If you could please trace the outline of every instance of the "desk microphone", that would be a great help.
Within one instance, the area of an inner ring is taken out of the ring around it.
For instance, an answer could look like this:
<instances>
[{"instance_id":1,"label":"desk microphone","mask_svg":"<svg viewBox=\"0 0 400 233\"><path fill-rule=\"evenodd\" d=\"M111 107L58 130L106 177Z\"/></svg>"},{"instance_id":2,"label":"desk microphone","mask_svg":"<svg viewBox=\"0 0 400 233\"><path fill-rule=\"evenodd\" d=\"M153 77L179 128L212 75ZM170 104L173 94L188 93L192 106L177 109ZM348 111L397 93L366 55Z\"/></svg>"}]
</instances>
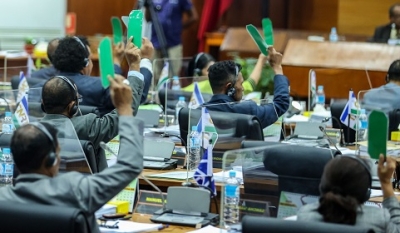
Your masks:
<instances>
[{"instance_id":1,"label":"desk microphone","mask_svg":"<svg viewBox=\"0 0 400 233\"><path fill-rule=\"evenodd\" d=\"M149 180L144 176L142 174L138 175L144 180L151 186L160 194L162 202L162 209L164 213L166 211L166 207L165 200L164 196L161 190ZM114 153L110 147L106 145L107 144L102 141L100 143L100 147L105 151L107 151L116 157L118 157L118 155Z\"/></svg>"},{"instance_id":2,"label":"desk microphone","mask_svg":"<svg viewBox=\"0 0 400 233\"><path fill-rule=\"evenodd\" d=\"M335 147L336 150L340 152L340 151L330 138L327 134L324 128L325 127L319 126L320 131L322 132L329 142L331 144ZM331 151L332 159L334 156L332 153Z\"/></svg>"}]
</instances>

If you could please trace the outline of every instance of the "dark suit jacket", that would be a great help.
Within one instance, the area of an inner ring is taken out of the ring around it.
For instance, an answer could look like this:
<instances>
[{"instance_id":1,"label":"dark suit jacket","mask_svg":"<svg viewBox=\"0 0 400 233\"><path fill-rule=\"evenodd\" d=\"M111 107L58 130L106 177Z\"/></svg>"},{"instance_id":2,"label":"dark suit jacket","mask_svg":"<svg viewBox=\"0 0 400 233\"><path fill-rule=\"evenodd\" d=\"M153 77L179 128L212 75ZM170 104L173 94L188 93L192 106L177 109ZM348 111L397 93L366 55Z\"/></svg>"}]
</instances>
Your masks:
<instances>
[{"instance_id":1,"label":"dark suit jacket","mask_svg":"<svg viewBox=\"0 0 400 233\"><path fill-rule=\"evenodd\" d=\"M375 29L375 32L373 37L371 40L371 42L383 43L387 43L390 37L391 28L391 24L387 24L387 25L380 26Z\"/></svg>"},{"instance_id":2,"label":"dark suit jacket","mask_svg":"<svg viewBox=\"0 0 400 233\"><path fill-rule=\"evenodd\" d=\"M257 116L261 123L262 129L270 125L277 121L279 117L285 113L288 109L290 100L289 95L289 83L285 75L275 75L274 80L274 96L273 103L258 106L254 101L243 101L239 103L228 104L236 101L232 98L224 94L217 94L212 96L211 100L204 105L213 104L220 104L216 105L206 106L207 109L213 111L221 111L226 112L246 114L253 115Z\"/></svg>"}]
</instances>

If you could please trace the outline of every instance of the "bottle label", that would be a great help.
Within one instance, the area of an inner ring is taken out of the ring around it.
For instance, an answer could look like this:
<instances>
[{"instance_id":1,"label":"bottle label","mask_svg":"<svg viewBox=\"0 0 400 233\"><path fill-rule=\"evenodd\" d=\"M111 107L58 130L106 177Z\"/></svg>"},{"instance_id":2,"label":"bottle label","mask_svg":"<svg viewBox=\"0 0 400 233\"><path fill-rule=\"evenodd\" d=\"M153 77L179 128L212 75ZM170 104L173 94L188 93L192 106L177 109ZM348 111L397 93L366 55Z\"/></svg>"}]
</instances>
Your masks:
<instances>
[{"instance_id":1,"label":"bottle label","mask_svg":"<svg viewBox=\"0 0 400 233\"><path fill-rule=\"evenodd\" d=\"M317 102L320 104L325 104L325 96L323 95L319 95L317 98Z\"/></svg>"},{"instance_id":2,"label":"bottle label","mask_svg":"<svg viewBox=\"0 0 400 233\"><path fill-rule=\"evenodd\" d=\"M12 176L13 174L13 164L10 164L2 163L0 167L0 175L5 176Z\"/></svg>"},{"instance_id":3,"label":"bottle label","mask_svg":"<svg viewBox=\"0 0 400 233\"><path fill-rule=\"evenodd\" d=\"M225 188L225 195L228 197L237 197L236 194L237 196L237 192L236 192L238 188L238 186L232 185L226 185Z\"/></svg>"}]
</instances>

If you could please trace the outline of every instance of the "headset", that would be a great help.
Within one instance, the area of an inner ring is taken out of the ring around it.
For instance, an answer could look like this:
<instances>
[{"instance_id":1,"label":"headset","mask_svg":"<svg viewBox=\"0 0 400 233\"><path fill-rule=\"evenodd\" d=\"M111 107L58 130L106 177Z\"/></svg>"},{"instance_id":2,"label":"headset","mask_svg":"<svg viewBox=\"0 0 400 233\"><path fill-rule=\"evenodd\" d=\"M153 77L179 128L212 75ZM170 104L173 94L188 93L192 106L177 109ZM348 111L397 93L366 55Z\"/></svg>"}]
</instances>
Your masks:
<instances>
[{"instance_id":1,"label":"headset","mask_svg":"<svg viewBox=\"0 0 400 233\"><path fill-rule=\"evenodd\" d=\"M344 155L340 155L342 156L338 156L334 159L339 158L347 158L352 159L356 161L363 166L366 171L368 175L369 181L369 186L365 195L362 201L362 203L363 203L369 200L371 194L372 178L371 169L369 165L364 160L354 156ZM326 182L323 180L321 180L320 188L320 192L323 193L330 191L326 186Z\"/></svg>"},{"instance_id":2,"label":"headset","mask_svg":"<svg viewBox=\"0 0 400 233\"><path fill-rule=\"evenodd\" d=\"M78 97L78 91L76 88L68 78L64 76L55 76L55 78L59 78L66 82L72 89L74 93L74 100L75 102L71 109L69 110L68 114L71 116L76 116L79 110L79 101L77 95ZM45 108L43 103L42 101L41 107L42 111L46 113Z\"/></svg>"},{"instance_id":3,"label":"headset","mask_svg":"<svg viewBox=\"0 0 400 233\"><path fill-rule=\"evenodd\" d=\"M201 68L200 70L197 66L197 64L199 60L204 54L203 52L202 52L198 54L195 59L194 64L194 74L198 76L202 76L202 73Z\"/></svg>"},{"instance_id":4,"label":"headset","mask_svg":"<svg viewBox=\"0 0 400 233\"><path fill-rule=\"evenodd\" d=\"M238 66L235 63L235 76L234 80L231 85L232 85L227 91L227 95L231 97L233 97L235 94L236 93L235 84L238 78L239 70ZM228 71L227 73L229 74Z\"/></svg>"},{"instance_id":5,"label":"headset","mask_svg":"<svg viewBox=\"0 0 400 233\"><path fill-rule=\"evenodd\" d=\"M79 38L75 36L72 36L73 39L79 43L84 50L86 54L85 53L84 63L84 67L87 67L89 64L89 52L87 48Z\"/></svg>"},{"instance_id":6,"label":"headset","mask_svg":"<svg viewBox=\"0 0 400 233\"><path fill-rule=\"evenodd\" d=\"M46 156L47 158L45 164L46 167L51 167L55 166L58 160L57 158L56 149L57 148L54 140L52 136L48 130L46 129L44 125L43 125L39 122L33 122L29 124L35 127L41 131L42 133L46 135L46 136L50 141L52 145L52 149Z\"/></svg>"}]
</instances>

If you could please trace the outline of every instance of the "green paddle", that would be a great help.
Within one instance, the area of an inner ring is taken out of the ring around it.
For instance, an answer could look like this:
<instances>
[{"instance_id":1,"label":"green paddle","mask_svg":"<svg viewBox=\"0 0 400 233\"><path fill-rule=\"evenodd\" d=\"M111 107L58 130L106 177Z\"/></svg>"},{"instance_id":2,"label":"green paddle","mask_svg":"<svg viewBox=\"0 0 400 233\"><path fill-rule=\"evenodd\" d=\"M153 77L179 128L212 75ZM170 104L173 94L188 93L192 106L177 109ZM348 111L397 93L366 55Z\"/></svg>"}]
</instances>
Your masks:
<instances>
[{"instance_id":1,"label":"green paddle","mask_svg":"<svg viewBox=\"0 0 400 233\"><path fill-rule=\"evenodd\" d=\"M132 10L129 16L128 30L127 35L128 40L132 35L134 39L133 43L139 48L141 48L142 42L142 28L143 14L141 10Z\"/></svg>"},{"instance_id":2,"label":"green paddle","mask_svg":"<svg viewBox=\"0 0 400 233\"><path fill-rule=\"evenodd\" d=\"M111 22L112 26L113 36L114 44L118 44L118 43L122 42L123 38L122 27L120 19L117 17L111 17Z\"/></svg>"},{"instance_id":3,"label":"green paddle","mask_svg":"<svg viewBox=\"0 0 400 233\"><path fill-rule=\"evenodd\" d=\"M379 154L384 154L386 160L387 145L388 137L388 119L384 112L373 110L370 114L368 120L368 152L371 158L379 160Z\"/></svg>"},{"instance_id":4,"label":"green paddle","mask_svg":"<svg viewBox=\"0 0 400 233\"><path fill-rule=\"evenodd\" d=\"M112 52L111 39L107 37L106 36L99 44L98 51L99 59L99 63L101 78L101 80L103 88L108 88L110 84L108 78L108 76L115 77L114 72L113 57Z\"/></svg>"},{"instance_id":5,"label":"green paddle","mask_svg":"<svg viewBox=\"0 0 400 233\"><path fill-rule=\"evenodd\" d=\"M255 26L251 24L250 24L246 26L246 30L247 30L251 37L254 41L261 52L262 53L266 56L268 56L268 45L264 40L260 34Z\"/></svg>"}]
</instances>

